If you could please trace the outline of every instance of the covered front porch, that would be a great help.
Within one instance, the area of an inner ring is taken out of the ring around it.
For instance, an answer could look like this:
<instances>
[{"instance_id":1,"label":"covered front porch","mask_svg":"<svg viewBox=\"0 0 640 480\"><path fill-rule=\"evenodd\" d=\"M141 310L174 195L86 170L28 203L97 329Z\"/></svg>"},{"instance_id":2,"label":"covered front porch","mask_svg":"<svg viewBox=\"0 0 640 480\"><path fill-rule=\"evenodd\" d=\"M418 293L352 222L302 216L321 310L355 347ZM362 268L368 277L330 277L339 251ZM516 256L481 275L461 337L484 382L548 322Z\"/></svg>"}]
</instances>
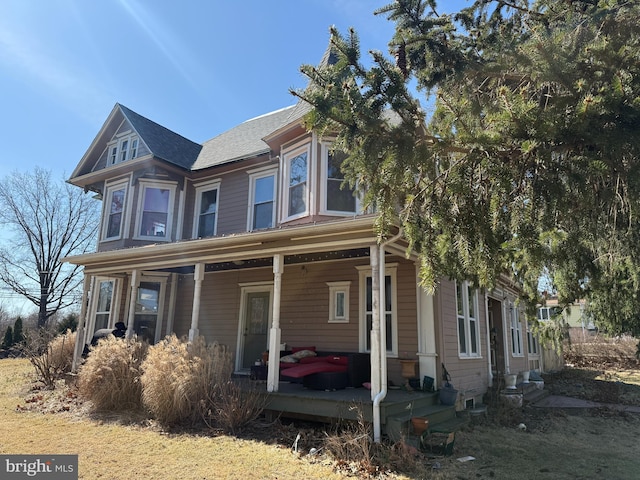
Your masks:
<instances>
[{"instance_id":1,"label":"covered front porch","mask_svg":"<svg viewBox=\"0 0 640 480\"><path fill-rule=\"evenodd\" d=\"M373 231L373 217L365 217L313 226L307 225L214 238L201 239L83 255L66 260L84 265L86 278L79 338L87 344L100 319L109 328L116 320L125 322L129 336L146 331L149 342L157 342L167 334L187 335L190 341L201 334L207 340L226 344L235 352L236 372L247 370L265 349L269 352L269 365L265 390L273 394L289 385L280 381L279 358L282 342L296 342L292 346L317 345L320 350L371 353L371 390L355 389L358 396L366 397L366 414L376 427L376 438L380 438L381 428L393 414L386 403L389 365L397 367L399 358L410 354L418 363L416 376L428 375L437 379L433 299L417 286L417 267L414 260L406 258L406 245L398 235L379 245ZM271 410L303 414L291 406L274 403ZM101 301L101 288L106 284L112 287L107 303ZM320 402L322 392L313 392L316 399L298 403L306 404ZM273 396L273 402L286 402L291 393L286 397ZM337 418L341 412L333 410L327 416ZM254 312L249 309L250 301L259 306ZM80 339L76 351L78 357L82 346ZM344 310L335 308L342 301Z\"/></svg>"}]
</instances>

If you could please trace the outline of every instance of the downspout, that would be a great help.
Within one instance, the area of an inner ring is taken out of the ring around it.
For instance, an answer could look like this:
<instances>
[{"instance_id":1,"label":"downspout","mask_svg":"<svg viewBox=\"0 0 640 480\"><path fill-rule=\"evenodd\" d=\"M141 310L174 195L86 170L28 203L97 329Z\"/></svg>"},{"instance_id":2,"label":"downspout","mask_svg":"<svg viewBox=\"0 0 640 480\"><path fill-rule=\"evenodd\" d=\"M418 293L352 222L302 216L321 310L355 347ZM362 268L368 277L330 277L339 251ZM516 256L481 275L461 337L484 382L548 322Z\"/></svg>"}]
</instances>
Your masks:
<instances>
[{"instance_id":1,"label":"downspout","mask_svg":"<svg viewBox=\"0 0 640 480\"><path fill-rule=\"evenodd\" d=\"M380 386L380 390L373 400L373 417L374 443L381 443L381 429L380 406L381 402L386 398L387 392L387 360L386 337L386 315L384 314L385 296L385 279L386 275L385 266L385 246L398 240L402 235L402 228L396 235L382 243L379 248L379 286L380 294L379 307L381 320L380 321L380 332L379 336L380 342L379 350Z\"/></svg>"},{"instance_id":2,"label":"downspout","mask_svg":"<svg viewBox=\"0 0 640 480\"><path fill-rule=\"evenodd\" d=\"M484 295L485 310L486 332L487 351L488 363L488 386L491 387L493 386L493 374L492 370L491 347L491 337L488 305L489 299L486 289Z\"/></svg>"}]
</instances>

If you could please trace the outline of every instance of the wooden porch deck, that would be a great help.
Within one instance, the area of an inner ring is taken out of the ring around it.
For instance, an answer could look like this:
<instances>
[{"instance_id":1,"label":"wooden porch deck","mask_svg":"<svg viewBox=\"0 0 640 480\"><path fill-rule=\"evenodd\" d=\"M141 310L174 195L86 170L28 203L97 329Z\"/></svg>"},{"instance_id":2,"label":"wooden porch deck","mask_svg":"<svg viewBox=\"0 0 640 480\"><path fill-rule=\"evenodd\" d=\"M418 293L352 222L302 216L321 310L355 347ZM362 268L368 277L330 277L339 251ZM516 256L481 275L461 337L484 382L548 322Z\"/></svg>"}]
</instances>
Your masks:
<instances>
[{"instance_id":1,"label":"wooden porch deck","mask_svg":"<svg viewBox=\"0 0 640 480\"><path fill-rule=\"evenodd\" d=\"M332 391L326 391L307 389L300 384L280 382L278 392L267 393L265 412L271 416L281 416L330 423L335 423L338 419L357 420L362 419L368 422L373 422L373 404L370 391L363 388L350 388ZM456 416L455 406L439 405L438 393L400 390L389 390L385 399L381 402L380 411L382 430L389 438L395 441L410 435L410 417L415 416L425 416L429 418L431 431L454 431L461 422Z\"/></svg>"}]
</instances>

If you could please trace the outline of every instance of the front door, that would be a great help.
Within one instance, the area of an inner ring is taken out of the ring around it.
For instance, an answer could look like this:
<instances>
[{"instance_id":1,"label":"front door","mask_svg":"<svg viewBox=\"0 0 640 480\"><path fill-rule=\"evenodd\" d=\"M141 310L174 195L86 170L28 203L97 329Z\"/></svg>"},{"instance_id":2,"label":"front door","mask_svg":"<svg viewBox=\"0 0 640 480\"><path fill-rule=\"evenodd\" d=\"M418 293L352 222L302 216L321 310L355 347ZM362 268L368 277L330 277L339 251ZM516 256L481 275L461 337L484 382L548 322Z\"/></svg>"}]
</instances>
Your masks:
<instances>
[{"instance_id":1,"label":"front door","mask_svg":"<svg viewBox=\"0 0 640 480\"><path fill-rule=\"evenodd\" d=\"M262 359L262 354L268 347L268 335L270 315L270 306L271 290L262 290L260 291L246 291L243 296L244 304L244 318L241 319L242 325L241 333L242 337L241 353L238 357L242 360L238 368L242 370L248 369L258 360Z\"/></svg>"},{"instance_id":2,"label":"front door","mask_svg":"<svg viewBox=\"0 0 640 480\"><path fill-rule=\"evenodd\" d=\"M490 335L491 359L492 372L493 376L502 375L505 371L504 342L504 334L502 316L502 302L489 297L488 304L488 308Z\"/></svg>"}]
</instances>

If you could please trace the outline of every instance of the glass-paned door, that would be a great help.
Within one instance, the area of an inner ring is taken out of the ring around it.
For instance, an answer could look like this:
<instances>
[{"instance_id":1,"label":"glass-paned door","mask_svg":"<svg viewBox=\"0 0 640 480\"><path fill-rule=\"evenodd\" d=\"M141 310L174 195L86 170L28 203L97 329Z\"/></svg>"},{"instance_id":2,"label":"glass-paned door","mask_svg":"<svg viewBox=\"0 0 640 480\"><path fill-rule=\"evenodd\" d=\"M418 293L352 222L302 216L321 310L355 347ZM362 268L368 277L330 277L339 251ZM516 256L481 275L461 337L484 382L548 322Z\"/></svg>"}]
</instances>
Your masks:
<instances>
[{"instance_id":1,"label":"glass-paned door","mask_svg":"<svg viewBox=\"0 0 640 480\"><path fill-rule=\"evenodd\" d=\"M261 355L268 347L268 336L270 305L270 291L257 291L245 293L245 313L243 321L243 345L241 369L249 369L257 360L261 359Z\"/></svg>"},{"instance_id":2,"label":"glass-paned door","mask_svg":"<svg viewBox=\"0 0 640 480\"><path fill-rule=\"evenodd\" d=\"M98 299L96 304L95 323L94 331L109 327L112 304L114 282L110 280L99 281Z\"/></svg>"},{"instance_id":3,"label":"glass-paned door","mask_svg":"<svg viewBox=\"0 0 640 480\"><path fill-rule=\"evenodd\" d=\"M161 282L141 282L138 289L134 321L134 330L138 337L147 341L152 344L155 342L157 325L158 325L158 315L160 304Z\"/></svg>"}]
</instances>

